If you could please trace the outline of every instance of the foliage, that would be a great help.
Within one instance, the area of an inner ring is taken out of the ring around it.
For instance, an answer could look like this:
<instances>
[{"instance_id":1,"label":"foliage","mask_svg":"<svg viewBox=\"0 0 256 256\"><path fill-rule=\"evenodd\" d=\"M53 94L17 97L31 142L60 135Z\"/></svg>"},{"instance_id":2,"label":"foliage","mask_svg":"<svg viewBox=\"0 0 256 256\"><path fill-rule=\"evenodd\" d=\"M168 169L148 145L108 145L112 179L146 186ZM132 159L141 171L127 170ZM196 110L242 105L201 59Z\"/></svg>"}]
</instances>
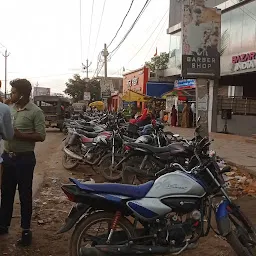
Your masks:
<instances>
[{"instance_id":1,"label":"foliage","mask_svg":"<svg viewBox=\"0 0 256 256\"><path fill-rule=\"evenodd\" d=\"M151 72L155 72L156 68L158 70L162 70L167 69L167 67L169 59L169 53L163 52L164 53L160 53L160 55L155 56L151 58L151 61L145 63L145 64L149 69L150 67Z\"/></svg>"},{"instance_id":2,"label":"foliage","mask_svg":"<svg viewBox=\"0 0 256 256\"><path fill-rule=\"evenodd\" d=\"M84 92L90 92L91 96L91 99L96 100L100 100L101 96L100 83L98 80L89 80L88 82L86 78L81 78L79 74L76 74L66 82L66 88L64 92L66 94L72 97L75 103L76 102L80 100L83 100L84 96Z\"/></svg>"}]
</instances>

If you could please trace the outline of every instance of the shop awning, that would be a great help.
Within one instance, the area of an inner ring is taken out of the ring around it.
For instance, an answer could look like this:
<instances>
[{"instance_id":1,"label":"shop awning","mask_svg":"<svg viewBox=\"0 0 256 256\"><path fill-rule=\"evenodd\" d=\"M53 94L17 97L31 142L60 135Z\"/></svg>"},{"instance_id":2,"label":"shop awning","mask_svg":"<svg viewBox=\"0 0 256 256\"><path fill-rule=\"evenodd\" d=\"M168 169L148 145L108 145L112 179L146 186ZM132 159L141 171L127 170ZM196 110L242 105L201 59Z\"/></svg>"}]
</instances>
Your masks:
<instances>
[{"instance_id":1,"label":"shop awning","mask_svg":"<svg viewBox=\"0 0 256 256\"><path fill-rule=\"evenodd\" d=\"M165 99L169 96L178 96L178 99L183 101L187 99L186 96L187 96L185 92L184 94L184 91L174 89L174 90L168 92L162 95L162 98Z\"/></svg>"},{"instance_id":2,"label":"shop awning","mask_svg":"<svg viewBox=\"0 0 256 256\"><path fill-rule=\"evenodd\" d=\"M124 96L123 94L122 100L128 102L135 102L133 101L142 102L146 102L152 97L149 97L145 95L141 94L131 90L128 90L125 94Z\"/></svg>"}]
</instances>

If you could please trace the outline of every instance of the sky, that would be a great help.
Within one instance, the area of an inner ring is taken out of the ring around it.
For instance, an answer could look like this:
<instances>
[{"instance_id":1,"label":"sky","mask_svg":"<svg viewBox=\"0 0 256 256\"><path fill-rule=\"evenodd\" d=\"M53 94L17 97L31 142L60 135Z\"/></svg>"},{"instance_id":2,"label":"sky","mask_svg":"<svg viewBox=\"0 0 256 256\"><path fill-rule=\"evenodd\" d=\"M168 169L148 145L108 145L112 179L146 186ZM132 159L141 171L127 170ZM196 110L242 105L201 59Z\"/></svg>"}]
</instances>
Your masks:
<instances>
[{"instance_id":1,"label":"sky","mask_svg":"<svg viewBox=\"0 0 256 256\"><path fill-rule=\"evenodd\" d=\"M104 46L104 42L108 45L114 36L131 4L131 0L94 0L94 5L92 0L81 0L81 23L80 19L80 0L1 0L0 29L0 53L4 53L5 49L1 45L5 46L10 54L7 60L8 83L15 78L28 78L34 86L38 82L39 86L51 88L51 92L62 93L65 88L65 82L75 73L81 72L81 62L86 63L87 58L91 63L89 76L93 77L98 57ZM108 63L108 76L121 76L123 67L128 71L139 68L154 55L157 46L158 52L168 52L170 38L167 34L169 10L169 0L152 0L134 28L119 49L111 58ZM131 9L117 37L108 48L109 53L117 46L130 27L147 0L135 0ZM4 91L4 57L0 54L0 79L2 83L2 91ZM83 78L86 73L80 73ZM104 1L105 7L103 12ZM101 16L102 21L100 26Z\"/></svg>"}]
</instances>

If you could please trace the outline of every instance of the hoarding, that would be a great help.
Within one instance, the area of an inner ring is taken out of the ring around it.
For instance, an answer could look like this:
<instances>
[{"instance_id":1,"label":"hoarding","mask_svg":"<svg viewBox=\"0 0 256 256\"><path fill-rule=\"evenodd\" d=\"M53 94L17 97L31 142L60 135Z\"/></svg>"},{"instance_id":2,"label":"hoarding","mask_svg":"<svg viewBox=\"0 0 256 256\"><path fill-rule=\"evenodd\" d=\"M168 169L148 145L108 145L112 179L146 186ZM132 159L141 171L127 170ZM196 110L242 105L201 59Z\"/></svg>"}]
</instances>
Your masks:
<instances>
[{"instance_id":1,"label":"hoarding","mask_svg":"<svg viewBox=\"0 0 256 256\"><path fill-rule=\"evenodd\" d=\"M205 6L206 0L184 0L183 10L182 33L182 77L187 78L196 78L200 77L209 78L216 78L220 76L220 54L221 32L221 11L216 8L210 8Z\"/></svg>"},{"instance_id":2,"label":"hoarding","mask_svg":"<svg viewBox=\"0 0 256 256\"><path fill-rule=\"evenodd\" d=\"M86 101L90 101L91 97L90 92L84 92L84 100Z\"/></svg>"},{"instance_id":3,"label":"hoarding","mask_svg":"<svg viewBox=\"0 0 256 256\"><path fill-rule=\"evenodd\" d=\"M50 96L50 88L40 87L34 87L33 95L34 97L37 96L41 96L43 95Z\"/></svg>"}]
</instances>

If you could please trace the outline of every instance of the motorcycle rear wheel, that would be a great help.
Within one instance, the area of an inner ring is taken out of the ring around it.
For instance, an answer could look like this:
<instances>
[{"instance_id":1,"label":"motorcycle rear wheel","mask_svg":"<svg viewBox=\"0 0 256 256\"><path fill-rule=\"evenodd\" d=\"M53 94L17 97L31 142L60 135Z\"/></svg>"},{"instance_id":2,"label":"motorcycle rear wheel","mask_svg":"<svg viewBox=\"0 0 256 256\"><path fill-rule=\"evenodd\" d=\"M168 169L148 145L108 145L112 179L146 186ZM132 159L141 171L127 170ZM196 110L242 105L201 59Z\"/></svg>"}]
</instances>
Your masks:
<instances>
[{"instance_id":1,"label":"motorcycle rear wheel","mask_svg":"<svg viewBox=\"0 0 256 256\"><path fill-rule=\"evenodd\" d=\"M87 230L89 230L92 225L97 223L98 222L106 221L110 223L110 226L112 223L115 215L112 213L108 213L103 211L101 212L97 212L92 214L87 217L83 218L76 226L71 237L70 243L69 246L69 256L77 256L79 255L79 251L81 247L81 243L84 239L83 234L85 234ZM127 239L135 237L135 233L134 229L132 225L125 217L121 217L118 222L118 226L119 226L125 231L127 235ZM95 241L92 242L95 243Z\"/></svg>"},{"instance_id":2,"label":"motorcycle rear wheel","mask_svg":"<svg viewBox=\"0 0 256 256\"><path fill-rule=\"evenodd\" d=\"M63 167L67 170L71 170L76 168L79 164L78 160L72 159L64 152L62 158L62 163Z\"/></svg>"}]
</instances>

